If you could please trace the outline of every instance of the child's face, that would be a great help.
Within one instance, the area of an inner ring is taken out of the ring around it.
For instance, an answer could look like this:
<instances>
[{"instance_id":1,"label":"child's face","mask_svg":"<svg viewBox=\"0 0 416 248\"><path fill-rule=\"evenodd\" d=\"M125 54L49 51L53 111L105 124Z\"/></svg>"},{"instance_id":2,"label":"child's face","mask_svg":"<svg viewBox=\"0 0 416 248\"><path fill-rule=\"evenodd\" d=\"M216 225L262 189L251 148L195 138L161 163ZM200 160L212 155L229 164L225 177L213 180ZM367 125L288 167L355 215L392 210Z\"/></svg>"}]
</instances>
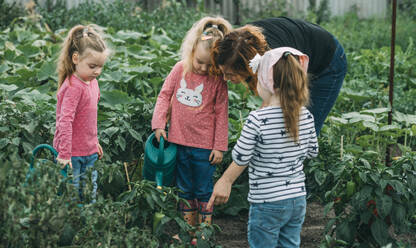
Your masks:
<instances>
[{"instance_id":1,"label":"child's face","mask_svg":"<svg viewBox=\"0 0 416 248\"><path fill-rule=\"evenodd\" d=\"M204 48L202 45L198 44L195 49L192 64L194 73L196 73L202 75L207 75L211 64L210 57L210 52L209 50Z\"/></svg>"},{"instance_id":2,"label":"child's face","mask_svg":"<svg viewBox=\"0 0 416 248\"><path fill-rule=\"evenodd\" d=\"M75 73L78 78L85 82L88 82L94 79L100 75L105 62L107 58L107 54L104 52L98 52L88 48L84 52L84 56L79 56L81 55L75 52L72 58L75 68Z\"/></svg>"}]
</instances>

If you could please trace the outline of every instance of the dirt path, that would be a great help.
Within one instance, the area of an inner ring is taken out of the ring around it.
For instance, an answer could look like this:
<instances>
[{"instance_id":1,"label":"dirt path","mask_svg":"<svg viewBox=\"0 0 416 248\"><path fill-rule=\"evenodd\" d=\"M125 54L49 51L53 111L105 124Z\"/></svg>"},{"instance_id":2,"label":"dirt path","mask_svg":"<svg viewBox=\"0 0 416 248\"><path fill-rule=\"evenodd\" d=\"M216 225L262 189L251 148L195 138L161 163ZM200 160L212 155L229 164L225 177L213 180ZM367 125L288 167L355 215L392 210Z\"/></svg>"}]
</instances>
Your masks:
<instances>
[{"instance_id":1,"label":"dirt path","mask_svg":"<svg viewBox=\"0 0 416 248\"><path fill-rule=\"evenodd\" d=\"M247 215L239 216L234 217L230 216L220 217L215 218L214 222L221 227L222 231L217 233L217 238L218 244L225 248L248 247L247 236ZM308 202L308 205L305 220L302 230L301 237L301 248L314 248L319 246L320 242L323 238L323 232L328 219L323 217L323 206L317 203L312 202Z\"/></svg>"}]
</instances>

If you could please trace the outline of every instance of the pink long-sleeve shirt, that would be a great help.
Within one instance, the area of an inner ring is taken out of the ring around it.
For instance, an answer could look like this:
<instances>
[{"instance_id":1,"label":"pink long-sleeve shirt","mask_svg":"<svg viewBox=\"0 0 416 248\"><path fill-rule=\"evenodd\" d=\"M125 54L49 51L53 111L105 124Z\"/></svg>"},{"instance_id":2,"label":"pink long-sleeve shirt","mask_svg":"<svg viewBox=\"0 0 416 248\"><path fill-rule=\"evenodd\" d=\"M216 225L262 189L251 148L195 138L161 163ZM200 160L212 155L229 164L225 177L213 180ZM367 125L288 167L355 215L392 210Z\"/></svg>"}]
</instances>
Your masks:
<instances>
[{"instance_id":1,"label":"pink long-sleeve shirt","mask_svg":"<svg viewBox=\"0 0 416 248\"><path fill-rule=\"evenodd\" d=\"M53 145L59 154L59 158L68 160L73 156L87 156L98 152L97 123L97 107L100 96L100 92L97 80L95 79L91 81L87 84L78 79L74 74L71 77L66 79L59 90L57 94L56 121L56 128Z\"/></svg>"},{"instance_id":2,"label":"pink long-sleeve shirt","mask_svg":"<svg viewBox=\"0 0 416 248\"><path fill-rule=\"evenodd\" d=\"M217 150L222 151L227 151L228 147L228 95L227 84L222 78L205 75L201 75L194 73L188 73L183 78L183 62L178 62L167 77L159 94L152 118L152 129L164 129L166 125L168 109L171 103L171 113L168 137L169 142L192 147Z\"/></svg>"}]
</instances>

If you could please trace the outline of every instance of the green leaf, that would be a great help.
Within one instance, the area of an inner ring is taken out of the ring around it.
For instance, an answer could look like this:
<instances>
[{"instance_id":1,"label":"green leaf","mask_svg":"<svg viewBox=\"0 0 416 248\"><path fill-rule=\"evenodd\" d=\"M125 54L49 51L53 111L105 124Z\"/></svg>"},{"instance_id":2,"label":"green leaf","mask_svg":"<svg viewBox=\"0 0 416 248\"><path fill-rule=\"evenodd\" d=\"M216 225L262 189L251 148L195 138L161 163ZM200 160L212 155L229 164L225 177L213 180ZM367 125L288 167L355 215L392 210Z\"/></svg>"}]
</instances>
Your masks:
<instances>
[{"instance_id":1,"label":"green leaf","mask_svg":"<svg viewBox=\"0 0 416 248\"><path fill-rule=\"evenodd\" d=\"M127 93L124 92L119 90L112 90L110 91L101 91L100 94L100 100L102 100L105 105L111 108L112 107L118 104L127 104L131 102L131 100Z\"/></svg>"},{"instance_id":2,"label":"green leaf","mask_svg":"<svg viewBox=\"0 0 416 248\"><path fill-rule=\"evenodd\" d=\"M136 68L136 72L142 74L148 74L153 72L154 71L153 68L152 68L148 66L141 66Z\"/></svg>"},{"instance_id":3,"label":"green leaf","mask_svg":"<svg viewBox=\"0 0 416 248\"><path fill-rule=\"evenodd\" d=\"M6 63L5 65L4 63L0 65L0 74L2 74L10 69L12 67L9 67Z\"/></svg>"},{"instance_id":4,"label":"green leaf","mask_svg":"<svg viewBox=\"0 0 416 248\"><path fill-rule=\"evenodd\" d=\"M376 218L375 222L372 223L371 227L371 231L372 235L378 244L381 246L388 245L390 236L388 232L388 227L386 223L380 219L378 218Z\"/></svg>"},{"instance_id":5,"label":"green leaf","mask_svg":"<svg viewBox=\"0 0 416 248\"><path fill-rule=\"evenodd\" d=\"M386 125L381 127L379 131L396 131L401 129L401 127L395 124L391 124L393 125Z\"/></svg>"},{"instance_id":6,"label":"green leaf","mask_svg":"<svg viewBox=\"0 0 416 248\"><path fill-rule=\"evenodd\" d=\"M13 91L19 88L15 85L13 84L8 85L2 84L0 84L0 89L4 90L5 91L9 91L7 92Z\"/></svg>"},{"instance_id":7,"label":"green leaf","mask_svg":"<svg viewBox=\"0 0 416 248\"><path fill-rule=\"evenodd\" d=\"M379 197L376 197L376 205L379 213L382 218L383 216L383 218L389 215L392 209L393 201L391 197L385 194L384 194Z\"/></svg>"},{"instance_id":8,"label":"green leaf","mask_svg":"<svg viewBox=\"0 0 416 248\"><path fill-rule=\"evenodd\" d=\"M391 218L393 223L395 227L395 229L397 228L404 229L402 228L406 226L406 209L403 205L395 203L394 204L394 211L392 211Z\"/></svg>"},{"instance_id":9,"label":"green leaf","mask_svg":"<svg viewBox=\"0 0 416 248\"><path fill-rule=\"evenodd\" d=\"M136 131L132 129L128 129L129 132L133 137L134 138L138 141L141 141L139 142L143 141L143 140L139 133Z\"/></svg>"},{"instance_id":10,"label":"green leaf","mask_svg":"<svg viewBox=\"0 0 416 248\"><path fill-rule=\"evenodd\" d=\"M6 50L4 53L4 58L8 61L13 62L16 56L16 55L15 51L10 50Z\"/></svg>"},{"instance_id":11,"label":"green leaf","mask_svg":"<svg viewBox=\"0 0 416 248\"><path fill-rule=\"evenodd\" d=\"M359 172L359 176L361 180L365 183L367 183L367 174L364 172Z\"/></svg>"},{"instance_id":12,"label":"green leaf","mask_svg":"<svg viewBox=\"0 0 416 248\"><path fill-rule=\"evenodd\" d=\"M9 139L5 138L1 138L0 141L0 149L2 149L8 145L9 143Z\"/></svg>"},{"instance_id":13,"label":"green leaf","mask_svg":"<svg viewBox=\"0 0 416 248\"><path fill-rule=\"evenodd\" d=\"M413 171L413 173L407 173L407 178L408 186L411 191L411 192L415 193L416 191L416 176ZM401 193L402 192L404 191L403 186L401 183L402 188L401 186L401 188L395 188L398 186L392 185L395 189L400 192L399 190L401 189Z\"/></svg>"},{"instance_id":14,"label":"green leaf","mask_svg":"<svg viewBox=\"0 0 416 248\"><path fill-rule=\"evenodd\" d=\"M332 121L337 122L343 124L347 124L348 122L348 120L347 119L330 116L332 117L328 118Z\"/></svg>"},{"instance_id":15,"label":"green leaf","mask_svg":"<svg viewBox=\"0 0 416 248\"><path fill-rule=\"evenodd\" d=\"M117 127L111 126L113 127L110 127L104 130L103 132L108 135L109 138L111 138L115 133L119 131L119 128Z\"/></svg>"},{"instance_id":16,"label":"green leaf","mask_svg":"<svg viewBox=\"0 0 416 248\"><path fill-rule=\"evenodd\" d=\"M359 200L361 204L364 203L366 204L368 200L369 200L373 191L373 188L371 186L367 185L366 185L358 192L357 197L358 201Z\"/></svg>"},{"instance_id":17,"label":"green leaf","mask_svg":"<svg viewBox=\"0 0 416 248\"><path fill-rule=\"evenodd\" d=\"M33 46L38 47L45 47L46 45L46 41L44 40L35 40L32 44Z\"/></svg>"},{"instance_id":18,"label":"green leaf","mask_svg":"<svg viewBox=\"0 0 416 248\"><path fill-rule=\"evenodd\" d=\"M18 47L19 50L22 51L23 55L27 58L33 57L37 56L40 52L40 49L38 47L28 44L27 45L19 46Z\"/></svg>"},{"instance_id":19,"label":"green leaf","mask_svg":"<svg viewBox=\"0 0 416 248\"><path fill-rule=\"evenodd\" d=\"M356 229L351 227L350 222L349 224L348 220L344 219L340 224L336 226L336 234L337 238L348 242L349 243L350 243L354 240Z\"/></svg>"},{"instance_id":20,"label":"green leaf","mask_svg":"<svg viewBox=\"0 0 416 248\"><path fill-rule=\"evenodd\" d=\"M21 55L17 56L14 60L15 63L22 64L27 64L27 59L24 55Z\"/></svg>"},{"instance_id":21,"label":"green leaf","mask_svg":"<svg viewBox=\"0 0 416 248\"><path fill-rule=\"evenodd\" d=\"M143 37L146 37L146 35L142 33L132 31L128 30L119 30L114 36L123 40L130 40L134 42L138 42L136 41Z\"/></svg>"},{"instance_id":22,"label":"green leaf","mask_svg":"<svg viewBox=\"0 0 416 248\"><path fill-rule=\"evenodd\" d=\"M320 170L316 170L314 175L315 179L318 184L318 185L322 186L325 181L326 177L327 177L327 173L324 171Z\"/></svg>"},{"instance_id":23,"label":"green leaf","mask_svg":"<svg viewBox=\"0 0 416 248\"><path fill-rule=\"evenodd\" d=\"M377 109L372 109L360 111L363 113L379 114L382 113L387 113L391 110L388 108L375 108Z\"/></svg>"},{"instance_id":24,"label":"green leaf","mask_svg":"<svg viewBox=\"0 0 416 248\"><path fill-rule=\"evenodd\" d=\"M117 139L117 144L122 148L120 149L124 151L126 147L126 143L125 139L121 136L118 136Z\"/></svg>"},{"instance_id":25,"label":"green leaf","mask_svg":"<svg viewBox=\"0 0 416 248\"><path fill-rule=\"evenodd\" d=\"M154 209L155 208L153 199L150 194L146 194L145 198L146 200L146 201L150 207L152 209Z\"/></svg>"},{"instance_id":26,"label":"green leaf","mask_svg":"<svg viewBox=\"0 0 416 248\"><path fill-rule=\"evenodd\" d=\"M363 124L363 126L368 128L376 132L380 130L379 129L378 126L374 123L372 122L364 121Z\"/></svg>"},{"instance_id":27,"label":"green leaf","mask_svg":"<svg viewBox=\"0 0 416 248\"><path fill-rule=\"evenodd\" d=\"M41 81L48 79L53 76L56 72L56 67L55 63L51 62L44 62L39 70L37 74L38 80Z\"/></svg>"}]
</instances>

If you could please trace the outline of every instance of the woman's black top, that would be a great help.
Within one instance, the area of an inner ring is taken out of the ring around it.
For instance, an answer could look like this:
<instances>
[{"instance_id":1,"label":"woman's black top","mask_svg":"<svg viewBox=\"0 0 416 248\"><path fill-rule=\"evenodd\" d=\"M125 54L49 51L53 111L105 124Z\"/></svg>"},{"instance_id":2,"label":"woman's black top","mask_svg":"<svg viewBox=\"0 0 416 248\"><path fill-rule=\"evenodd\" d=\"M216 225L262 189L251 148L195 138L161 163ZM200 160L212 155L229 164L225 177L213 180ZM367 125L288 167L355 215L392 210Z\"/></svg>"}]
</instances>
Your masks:
<instances>
[{"instance_id":1,"label":"woman's black top","mask_svg":"<svg viewBox=\"0 0 416 248\"><path fill-rule=\"evenodd\" d=\"M328 66L332 59L336 48L334 37L329 32L317 25L302 20L292 19L285 17L279 17L275 18L272 18L256 21L249 24L262 28L268 44L271 49L285 46L292 47L308 55L310 60L307 73L318 74L324 70Z\"/></svg>"}]
</instances>

